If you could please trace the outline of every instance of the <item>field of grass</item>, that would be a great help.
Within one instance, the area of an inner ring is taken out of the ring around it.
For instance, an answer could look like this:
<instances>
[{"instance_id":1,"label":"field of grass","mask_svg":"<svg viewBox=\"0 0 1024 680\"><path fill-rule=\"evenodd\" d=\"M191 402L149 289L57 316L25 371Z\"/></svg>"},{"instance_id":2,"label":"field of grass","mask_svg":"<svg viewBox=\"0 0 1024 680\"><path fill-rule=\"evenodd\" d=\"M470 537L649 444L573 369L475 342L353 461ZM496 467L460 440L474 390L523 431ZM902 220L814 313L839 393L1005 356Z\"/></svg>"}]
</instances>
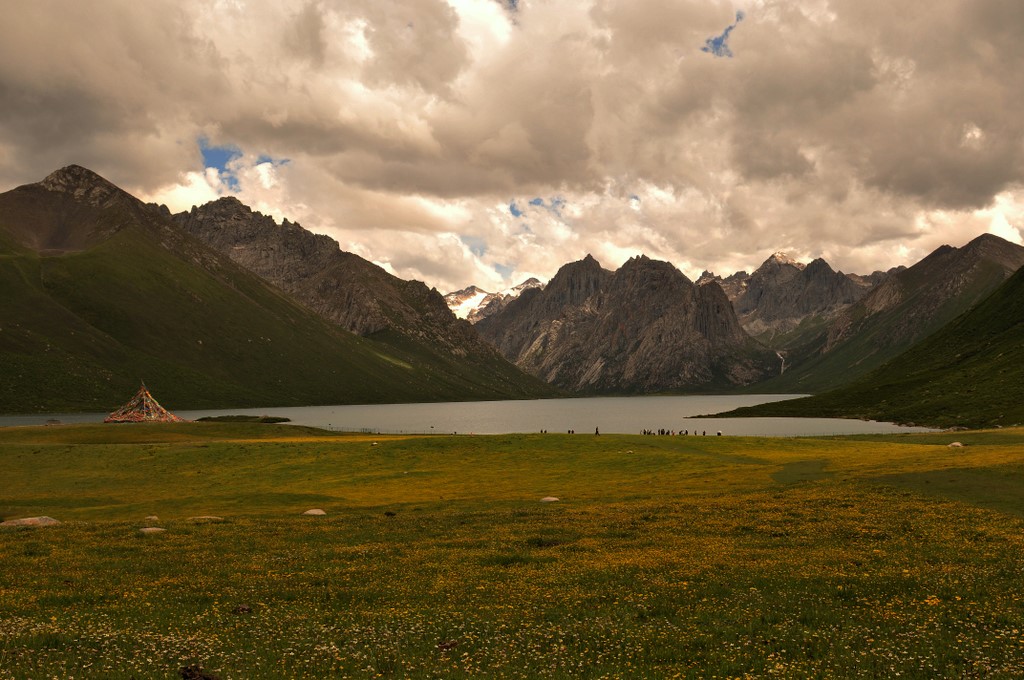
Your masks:
<instances>
[{"instance_id":1,"label":"field of grass","mask_svg":"<svg viewBox=\"0 0 1024 680\"><path fill-rule=\"evenodd\" d=\"M1024 657L1024 430L816 439L535 435L373 438L292 427L238 423L0 428L0 518L51 515L61 526L0 531L0 678L177 678L185 667L222 678L417 677L1020 677ZM146 525L166 528L163 534L140 535ZM324 508L326 517L302 516L308 508ZM210 514L223 521L190 520Z\"/></svg>"}]
</instances>

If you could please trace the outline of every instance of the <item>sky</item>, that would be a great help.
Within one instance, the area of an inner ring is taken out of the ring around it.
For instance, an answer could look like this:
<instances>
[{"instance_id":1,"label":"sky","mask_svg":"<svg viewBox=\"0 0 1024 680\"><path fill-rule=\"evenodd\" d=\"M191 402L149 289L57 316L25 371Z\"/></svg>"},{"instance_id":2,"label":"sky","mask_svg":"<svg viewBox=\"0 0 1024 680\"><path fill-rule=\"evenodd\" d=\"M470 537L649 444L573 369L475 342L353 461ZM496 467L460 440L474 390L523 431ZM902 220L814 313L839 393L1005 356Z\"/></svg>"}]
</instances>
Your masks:
<instances>
[{"instance_id":1,"label":"sky","mask_svg":"<svg viewBox=\"0 0 1024 680\"><path fill-rule=\"evenodd\" d=\"M737 0L314 0L284 3L267 0L11 0L0 28L0 190L35 181L72 162L88 167L144 200L166 204L174 212L231 194L260 212L300 223L404 278L422 280L444 293L472 284L494 291L534 276L547 281L561 265L591 254L611 270L638 253L671 262L693 280L705 269L723 275L752 270L776 250L805 261L821 256L837 269L858 274L915 262L942 244L958 246L987 231L1020 244L1024 230L1024 6L1020 0Z\"/></svg>"}]
</instances>

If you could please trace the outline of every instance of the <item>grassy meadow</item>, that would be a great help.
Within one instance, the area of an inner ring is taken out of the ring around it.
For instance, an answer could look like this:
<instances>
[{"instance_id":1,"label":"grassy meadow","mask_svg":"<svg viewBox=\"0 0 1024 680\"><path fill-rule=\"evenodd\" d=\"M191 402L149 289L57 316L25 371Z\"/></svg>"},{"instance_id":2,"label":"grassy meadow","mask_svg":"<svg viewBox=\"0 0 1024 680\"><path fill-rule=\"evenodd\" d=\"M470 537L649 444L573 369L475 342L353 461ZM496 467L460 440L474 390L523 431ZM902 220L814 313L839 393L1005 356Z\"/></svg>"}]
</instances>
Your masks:
<instances>
[{"instance_id":1,"label":"grassy meadow","mask_svg":"<svg viewBox=\"0 0 1024 680\"><path fill-rule=\"evenodd\" d=\"M285 426L238 423L0 428L0 518L49 515L61 526L0 530L0 678L135 678L616 677L1020 677L1024 657L1024 429L920 435L793 439L563 435L367 437ZM164 534L142 535L145 525L166 528ZM309 508L323 508L327 516L303 516Z\"/></svg>"}]
</instances>

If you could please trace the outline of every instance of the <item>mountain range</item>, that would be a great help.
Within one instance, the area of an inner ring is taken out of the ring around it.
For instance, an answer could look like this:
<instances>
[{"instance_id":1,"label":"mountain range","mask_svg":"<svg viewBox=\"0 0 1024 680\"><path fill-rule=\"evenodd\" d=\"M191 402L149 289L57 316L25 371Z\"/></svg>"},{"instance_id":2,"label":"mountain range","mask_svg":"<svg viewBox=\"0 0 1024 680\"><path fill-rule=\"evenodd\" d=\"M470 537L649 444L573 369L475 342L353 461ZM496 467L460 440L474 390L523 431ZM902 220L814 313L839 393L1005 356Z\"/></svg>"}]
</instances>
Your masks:
<instances>
[{"instance_id":1,"label":"mountain range","mask_svg":"<svg viewBox=\"0 0 1024 680\"><path fill-rule=\"evenodd\" d=\"M742 271L723 279L705 271L697 281L701 284L714 280L723 287L733 304L739 320L744 330L771 347L782 349L792 345L807 329L820 326L863 297L869 290L886 277L889 273L877 272L868 276L850 275L835 271L824 259L818 258L805 265L778 251L769 257L752 275Z\"/></svg>"},{"instance_id":2,"label":"mountain range","mask_svg":"<svg viewBox=\"0 0 1024 680\"><path fill-rule=\"evenodd\" d=\"M728 415L763 416L848 417L926 424L942 427L998 427L1024 424L1024 269L1020 269L984 300L903 353L844 387L816 396L741 409Z\"/></svg>"},{"instance_id":3,"label":"mountain range","mask_svg":"<svg viewBox=\"0 0 1024 680\"><path fill-rule=\"evenodd\" d=\"M993 235L983 234L962 247L942 246L914 265L891 272L861 298L844 309L823 327L805 335L785 350L789 369L759 386L768 391L818 393L844 385L892 359L935 332L991 294L1024 264L1024 248Z\"/></svg>"},{"instance_id":4,"label":"mountain range","mask_svg":"<svg viewBox=\"0 0 1024 680\"><path fill-rule=\"evenodd\" d=\"M376 305L391 325L369 324L366 338L352 333L329 314L326 306L307 305L189 233L160 206L147 205L85 168L70 165L37 182L0 194L0 370L0 412L111 409L133 393L143 378L165 404L178 408L480 399L547 396L555 390L521 372L480 341L443 345L443 338L477 337L472 328L450 315L440 296L420 284L390 282L406 292L407 310ZM331 261L330 244L286 226L278 232ZM287 259L296 253L271 239L261 245ZM209 209L213 213L247 214L231 202Z\"/></svg>"},{"instance_id":5,"label":"mountain range","mask_svg":"<svg viewBox=\"0 0 1024 680\"><path fill-rule=\"evenodd\" d=\"M684 390L725 389L756 382L779 369L779 358L743 331L723 290L714 282L699 287L670 264L640 256L631 259L615 272L606 270L590 255L583 260L563 266L545 287L527 289L500 310L476 323L479 332L520 368L566 390L585 393L645 393Z\"/></svg>"},{"instance_id":6,"label":"mountain range","mask_svg":"<svg viewBox=\"0 0 1024 680\"><path fill-rule=\"evenodd\" d=\"M84 167L68 166L35 183L0 194L0 372L0 412L113 408L143 380L175 408L521 398L571 394L636 394L720 391L823 393L849 384L865 396L888 374L909 376L914 365L926 365L921 346L956 364L964 354L949 348L970 347L970 328L986 333L1000 305L1021 305L1017 288L1005 288L1024 263L1024 248L986 233L960 248L945 245L914 265L863 276L836 271L821 258L805 264L776 252L751 274L741 271L724 278L706 272L694 283L670 263L636 256L614 271L604 269L592 256L564 265L546 285L534 279L493 295L473 286L444 296L420 282L404 280L285 219L280 225L229 196L175 215L165 207L143 203ZM1017 356L1006 345L984 369L1015 376L1005 357ZM928 343L948 332L941 351ZM990 344L971 352L984 358ZM983 308L990 317L970 316Z\"/></svg>"},{"instance_id":7,"label":"mountain range","mask_svg":"<svg viewBox=\"0 0 1024 680\"><path fill-rule=\"evenodd\" d=\"M679 304L689 293L670 265L636 257L621 268L635 288L609 287L619 273L604 272L592 258L565 266L549 283L476 324L482 335L522 369L572 392L647 392L712 389L738 389L752 392L819 393L847 384L903 352L978 303L1024 265L1024 248L986 233L962 247L943 246L915 265L864 275L839 273L821 258L804 265L781 253L772 254L754 273L739 272L724 278L705 271L696 283L697 288L724 293L732 307L719 313L730 333L694 342L693 323L700 305ZM720 369L741 355L753 363L738 361L730 378ZM776 359L766 358L765 349L776 351ZM725 363L714 358L719 351Z\"/></svg>"}]
</instances>

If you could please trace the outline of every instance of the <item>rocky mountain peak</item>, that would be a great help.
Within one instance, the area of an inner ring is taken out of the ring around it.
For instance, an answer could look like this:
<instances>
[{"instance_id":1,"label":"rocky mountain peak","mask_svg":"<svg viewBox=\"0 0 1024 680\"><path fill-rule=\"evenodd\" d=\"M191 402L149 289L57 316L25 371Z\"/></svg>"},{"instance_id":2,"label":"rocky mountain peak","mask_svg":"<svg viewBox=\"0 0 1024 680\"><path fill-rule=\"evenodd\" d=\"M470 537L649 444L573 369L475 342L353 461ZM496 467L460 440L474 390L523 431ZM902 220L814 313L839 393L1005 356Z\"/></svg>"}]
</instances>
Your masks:
<instances>
[{"instance_id":1,"label":"rocky mountain peak","mask_svg":"<svg viewBox=\"0 0 1024 680\"><path fill-rule=\"evenodd\" d=\"M487 295L487 292L474 285L470 285L470 286L447 294L462 298L468 297L482 293Z\"/></svg>"},{"instance_id":2,"label":"rocky mountain peak","mask_svg":"<svg viewBox=\"0 0 1024 680\"><path fill-rule=\"evenodd\" d=\"M831 276L835 274L835 270L822 258L817 258L803 267L805 277L810 278L818 276Z\"/></svg>"},{"instance_id":3,"label":"rocky mountain peak","mask_svg":"<svg viewBox=\"0 0 1024 680\"><path fill-rule=\"evenodd\" d=\"M767 258L763 264L759 267L758 271L768 268L772 269L782 267L793 267L799 270L803 270L806 266L782 251L777 251Z\"/></svg>"},{"instance_id":4,"label":"rocky mountain peak","mask_svg":"<svg viewBox=\"0 0 1024 680\"><path fill-rule=\"evenodd\" d=\"M96 207L103 207L118 202L125 202L133 204L139 203L136 199L93 171L78 165L69 165L50 174L39 183L44 189L54 192L71 195L77 200Z\"/></svg>"},{"instance_id":5,"label":"rocky mountain peak","mask_svg":"<svg viewBox=\"0 0 1024 680\"><path fill-rule=\"evenodd\" d=\"M670 263L666 261L650 259L644 254L628 259L616 273L616 279L620 285L626 282L635 282L647 287L693 285L687 276Z\"/></svg>"},{"instance_id":6,"label":"rocky mountain peak","mask_svg":"<svg viewBox=\"0 0 1024 680\"><path fill-rule=\"evenodd\" d=\"M557 279L578 276L584 276L593 274L599 272L605 271L600 264L592 255L588 254L584 259L567 263L560 268L549 284L553 284Z\"/></svg>"},{"instance_id":7,"label":"rocky mountain peak","mask_svg":"<svg viewBox=\"0 0 1024 680\"><path fill-rule=\"evenodd\" d=\"M543 289L543 283L536 278L532 277L519 284L500 292L490 293L474 285L446 294L444 298L449 308L458 318L467 320L473 324L499 311L526 292L532 289Z\"/></svg>"},{"instance_id":8,"label":"rocky mountain peak","mask_svg":"<svg viewBox=\"0 0 1024 680\"><path fill-rule=\"evenodd\" d=\"M538 279L534 277L530 277L521 283L511 289L511 291L522 291L531 288L543 287L543 283Z\"/></svg>"},{"instance_id":9,"label":"rocky mountain peak","mask_svg":"<svg viewBox=\"0 0 1024 680\"><path fill-rule=\"evenodd\" d=\"M237 220L248 220L254 217L259 218L265 218L261 213L252 211L250 207L244 204L234 196L224 196L200 206L193 206L189 214L201 220L222 220L226 219Z\"/></svg>"},{"instance_id":10,"label":"rocky mountain peak","mask_svg":"<svg viewBox=\"0 0 1024 680\"><path fill-rule=\"evenodd\" d=\"M704 269L696 281L697 285L704 285L713 281L721 281L721 277L717 276L712 272Z\"/></svg>"},{"instance_id":11,"label":"rocky mountain peak","mask_svg":"<svg viewBox=\"0 0 1024 680\"><path fill-rule=\"evenodd\" d=\"M723 281L723 286L733 303L741 323L746 331L768 341L776 335L792 330L810 316L829 320L864 295L866 289L832 268L823 258L817 258L807 265L798 262L784 253L776 252L738 287Z\"/></svg>"},{"instance_id":12,"label":"rocky mountain peak","mask_svg":"<svg viewBox=\"0 0 1024 680\"><path fill-rule=\"evenodd\" d=\"M652 259L642 253L630 258L621 266L620 271L659 271L669 269L678 271L675 266L666 261Z\"/></svg>"},{"instance_id":13,"label":"rocky mountain peak","mask_svg":"<svg viewBox=\"0 0 1024 680\"><path fill-rule=\"evenodd\" d=\"M1021 247L993 234L986 233L977 237L963 246L961 250L963 254L993 261L1012 272L1016 270Z\"/></svg>"},{"instance_id":14,"label":"rocky mountain peak","mask_svg":"<svg viewBox=\"0 0 1024 680\"><path fill-rule=\"evenodd\" d=\"M549 283L546 289L550 293L549 302L558 305L579 305L601 289L606 280L611 276L611 272L603 269L600 264L593 256L589 254L582 260L563 265Z\"/></svg>"}]
</instances>

